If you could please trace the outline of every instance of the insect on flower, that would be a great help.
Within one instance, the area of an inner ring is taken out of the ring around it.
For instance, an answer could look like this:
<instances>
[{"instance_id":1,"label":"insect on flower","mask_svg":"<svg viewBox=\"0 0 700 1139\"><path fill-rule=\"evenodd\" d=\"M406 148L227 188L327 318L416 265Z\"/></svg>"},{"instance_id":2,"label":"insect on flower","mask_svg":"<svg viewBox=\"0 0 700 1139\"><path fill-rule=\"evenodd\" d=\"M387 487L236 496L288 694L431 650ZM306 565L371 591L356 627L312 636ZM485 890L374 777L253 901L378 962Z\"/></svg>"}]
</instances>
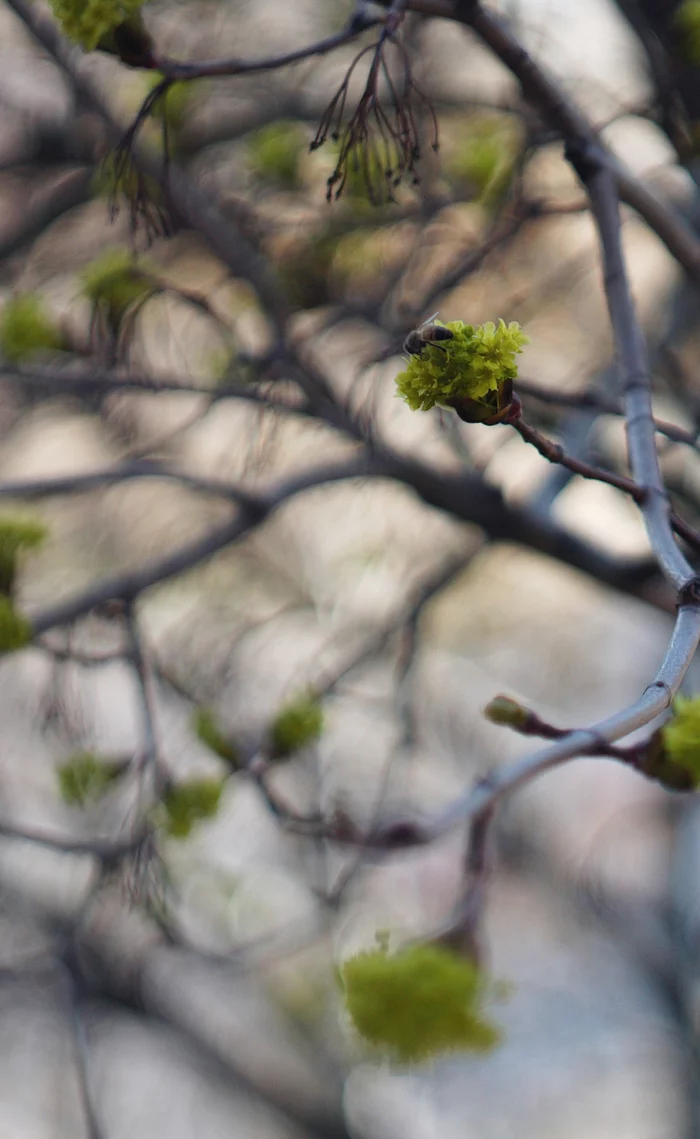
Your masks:
<instances>
[{"instance_id":1,"label":"insect on flower","mask_svg":"<svg viewBox=\"0 0 700 1139\"><path fill-rule=\"evenodd\" d=\"M446 327L433 323L439 312L436 312L417 328L408 333L403 345L404 350L410 355L420 356L425 347L433 346L447 353L447 348L440 341L453 339L454 333Z\"/></svg>"}]
</instances>

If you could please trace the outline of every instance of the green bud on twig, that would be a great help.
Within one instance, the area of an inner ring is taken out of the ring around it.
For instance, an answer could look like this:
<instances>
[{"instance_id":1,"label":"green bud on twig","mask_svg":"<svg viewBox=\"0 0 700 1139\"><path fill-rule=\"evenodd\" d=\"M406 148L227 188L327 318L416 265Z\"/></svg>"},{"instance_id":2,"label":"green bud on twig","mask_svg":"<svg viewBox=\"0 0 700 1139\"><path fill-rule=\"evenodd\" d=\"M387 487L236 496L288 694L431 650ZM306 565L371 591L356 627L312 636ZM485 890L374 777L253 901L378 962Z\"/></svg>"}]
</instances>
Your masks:
<instances>
[{"instance_id":1,"label":"green bud on twig","mask_svg":"<svg viewBox=\"0 0 700 1139\"><path fill-rule=\"evenodd\" d=\"M508 726L520 731L527 727L530 716L529 710L512 698L504 695L498 695L490 701L484 709L484 716L493 723Z\"/></svg>"}]
</instances>

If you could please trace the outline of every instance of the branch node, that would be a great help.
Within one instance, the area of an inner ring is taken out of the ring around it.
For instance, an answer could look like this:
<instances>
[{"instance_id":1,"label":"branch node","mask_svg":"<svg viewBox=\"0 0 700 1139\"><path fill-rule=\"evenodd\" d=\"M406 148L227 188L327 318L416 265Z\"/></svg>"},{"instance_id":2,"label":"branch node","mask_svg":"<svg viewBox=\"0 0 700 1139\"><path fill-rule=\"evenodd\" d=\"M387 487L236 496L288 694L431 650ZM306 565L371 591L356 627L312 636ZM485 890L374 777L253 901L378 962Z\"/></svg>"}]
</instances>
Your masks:
<instances>
[{"instance_id":1,"label":"branch node","mask_svg":"<svg viewBox=\"0 0 700 1139\"><path fill-rule=\"evenodd\" d=\"M678 609L686 606L696 608L700 605L700 575L695 575L678 591L677 606Z\"/></svg>"},{"instance_id":2,"label":"branch node","mask_svg":"<svg viewBox=\"0 0 700 1139\"><path fill-rule=\"evenodd\" d=\"M565 146L565 157L573 167L584 186L597 174L606 167L606 160L603 152L599 145L591 139L579 136L567 139Z\"/></svg>"}]
</instances>

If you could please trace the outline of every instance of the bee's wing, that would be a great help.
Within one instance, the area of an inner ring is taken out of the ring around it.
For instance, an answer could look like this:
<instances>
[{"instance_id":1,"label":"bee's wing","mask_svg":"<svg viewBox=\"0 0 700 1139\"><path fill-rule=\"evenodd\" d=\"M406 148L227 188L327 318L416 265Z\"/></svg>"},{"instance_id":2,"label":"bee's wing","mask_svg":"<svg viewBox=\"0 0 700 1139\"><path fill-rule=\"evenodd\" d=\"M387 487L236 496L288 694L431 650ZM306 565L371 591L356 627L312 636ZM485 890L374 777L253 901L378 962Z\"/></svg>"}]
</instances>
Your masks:
<instances>
[{"instance_id":1,"label":"bee's wing","mask_svg":"<svg viewBox=\"0 0 700 1139\"><path fill-rule=\"evenodd\" d=\"M425 325L432 323L439 314L439 309L424 321L421 327L425 327Z\"/></svg>"}]
</instances>

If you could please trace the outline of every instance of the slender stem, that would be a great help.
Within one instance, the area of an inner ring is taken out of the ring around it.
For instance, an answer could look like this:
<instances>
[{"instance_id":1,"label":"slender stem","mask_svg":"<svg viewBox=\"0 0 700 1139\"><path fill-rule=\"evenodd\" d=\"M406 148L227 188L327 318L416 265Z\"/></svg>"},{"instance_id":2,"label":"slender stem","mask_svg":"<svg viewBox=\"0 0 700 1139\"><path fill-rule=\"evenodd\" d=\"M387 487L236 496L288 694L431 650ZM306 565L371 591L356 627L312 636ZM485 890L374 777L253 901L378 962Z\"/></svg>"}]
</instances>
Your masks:
<instances>
[{"instance_id":1,"label":"slender stem","mask_svg":"<svg viewBox=\"0 0 700 1139\"><path fill-rule=\"evenodd\" d=\"M435 828L435 833L441 834L478 814L486 805L497 803L539 775L579 755L589 753L598 736L611 743L646 725L669 706L692 660L700 641L700 613L694 605L680 607L665 657L654 679L637 701L588 729L576 729L554 743L493 774L487 784L471 789L446 809Z\"/></svg>"},{"instance_id":2,"label":"slender stem","mask_svg":"<svg viewBox=\"0 0 700 1139\"><path fill-rule=\"evenodd\" d=\"M524 440L534 446L541 455L552 463L556 463L585 478L605 483L628 494L643 508L647 500L647 489L626 476L618 475L605 469L568 455L560 444L554 443L519 417L511 421L511 424ZM672 510L668 510L671 528L696 550L700 550L700 534Z\"/></svg>"},{"instance_id":3,"label":"slender stem","mask_svg":"<svg viewBox=\"0 0 700 1139\"><path fill-rule=\"evenodd\" d=\"M636 480L646 491L642 507L649 537L664 573L679 591L695 579L695 572L677 545L672 532L670 503L658 462L651 396L651 384L643 335L636 315L628 283L621 246L621 226L617 188L604 156L586 154L582 159L575 157L574 161L588 191L599 233L603 260L605 290L622 377L626 415L626 427L631 471Z\"/></svg>"}]
</instances>

